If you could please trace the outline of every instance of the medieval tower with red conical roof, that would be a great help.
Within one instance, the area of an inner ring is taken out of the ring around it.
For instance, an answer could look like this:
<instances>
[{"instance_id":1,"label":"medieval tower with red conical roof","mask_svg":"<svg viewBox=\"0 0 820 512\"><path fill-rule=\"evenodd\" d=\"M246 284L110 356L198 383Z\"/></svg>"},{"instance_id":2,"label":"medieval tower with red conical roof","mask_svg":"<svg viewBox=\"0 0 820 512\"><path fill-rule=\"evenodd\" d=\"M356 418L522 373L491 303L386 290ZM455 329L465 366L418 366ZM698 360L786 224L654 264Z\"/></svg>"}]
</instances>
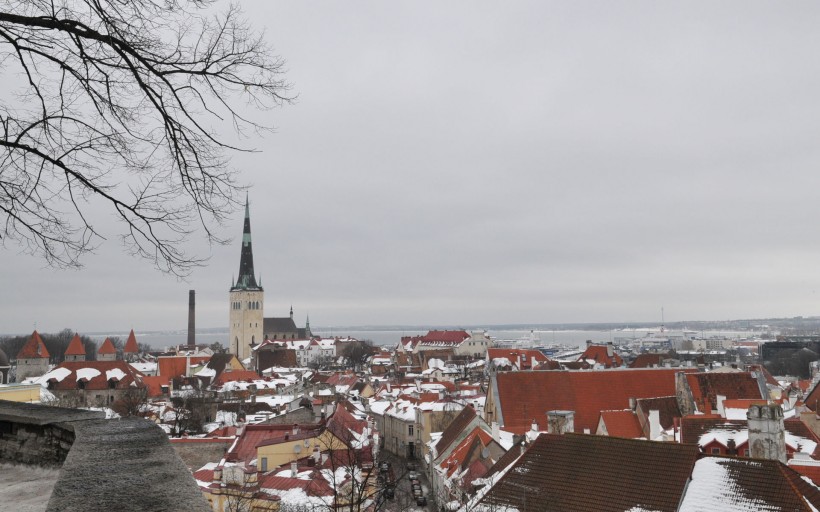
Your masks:
<instances>
[{"instance_id":1,"label":"medieval tower with red conical roof","mask_svg":"<svg viewBox=\"0 0 820 512\"><path fill-rule=\"evenodd\" d=\"M86 361L86 353L84 345L81 339L76 332L65 352L65 361Z\"/></svg>"},{"instance_id":2,"label":"medieval tower with red conical roof","mask_svg":"<svg viewBox=\"0 0 820 512\"><path fill-rule=\"evenodd\" d=\"M23 346L17 355L16 377L16 381L20 382L29 377L34 377L41 376L48 372L49 368L49 354L42 339L36 329L30 338Z\"/></svg>"}]
</instances>

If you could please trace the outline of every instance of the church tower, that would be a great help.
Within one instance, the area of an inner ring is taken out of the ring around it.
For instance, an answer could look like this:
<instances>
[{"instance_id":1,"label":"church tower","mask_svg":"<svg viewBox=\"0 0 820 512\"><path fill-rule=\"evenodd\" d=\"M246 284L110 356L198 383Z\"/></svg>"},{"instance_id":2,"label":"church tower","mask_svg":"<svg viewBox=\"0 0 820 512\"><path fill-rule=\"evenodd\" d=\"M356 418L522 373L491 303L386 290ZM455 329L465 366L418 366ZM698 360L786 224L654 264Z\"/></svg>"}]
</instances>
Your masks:
<instances>
[{"instance_id":1,"label":"church tower","mask_svg":"<svg viewBox=\"0 0 820 512\"><path fill-rule=\"evenodd\" d=\"M229 351L234 354L242 361L251 356L251 347L263 342L263 309L264 292L262 286L257 283L254 272L249 211L249 204L246 196L244 224L238 280L232 284L229 294L230 318L230 344Z\"/></svg>"}]
</instances>

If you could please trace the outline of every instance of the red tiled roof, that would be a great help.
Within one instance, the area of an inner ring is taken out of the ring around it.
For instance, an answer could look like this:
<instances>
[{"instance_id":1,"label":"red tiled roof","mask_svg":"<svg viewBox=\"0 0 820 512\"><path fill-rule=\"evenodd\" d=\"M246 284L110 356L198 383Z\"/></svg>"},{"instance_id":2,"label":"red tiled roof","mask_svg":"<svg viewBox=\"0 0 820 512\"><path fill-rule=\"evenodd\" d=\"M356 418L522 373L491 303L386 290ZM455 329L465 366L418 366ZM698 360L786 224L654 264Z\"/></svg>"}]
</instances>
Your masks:
<instances>
[{"instance_id":1,"label":"red tiled roof","mask_svg":"<svg viewBox=\"0 0 820 512\"><path fill-rule=\"evenodd\" d=\"M600 436L569 434L559 435L541 434L521 457L516 461L480 501L490 508L497 506L514 508L522 512L565 511L604 512L635 510L650 510L660 512L676 512L699 454L698 446L655 442Z\"/></svg>"},{"instance_id":2,"label":"red tiled roof","mask_svg":"<svg viewBox=\"0 0 820 512\"><path fill-rule=\"evenodd\" d=\"M500 407L503 418L503 426L505 430L520 434L530 429L533 418L540 424L546 424L546 413L551 410L563 410L574 411L574 426L576 432L595 431L601 411L630 408L629 398L651 398L675 395L675 373L682 372L698 371L694 369L664 369L622 369L587 371L506 372L497 374L493 382L497 384L498 402L495 407Z\"/></svg>"},{"instance_id":3,"label":"red tiled roof","mask_svg":"<svg viewBox=\"0 0 820 512\"><path fill-rule=\"evenodd\" d=\"M665 360L673 358L668 354L646 353L645 354L641 354L636 357L629 366L631 368L647 368L655 366L660 368Z\"/></svg>"},{"instance_id":4,"label":"red tiled roof","mask_svg":"<svg viewBox=\"0 0 820 512\"><path fill-rule=\"evenodd\" d=\"M612 437L633 438L631 439L643 437L643 431L636 415L631 409L626 410L606 411L601 411L601 419L604 423L608 435Z\"/></svg>"},{"instance_id":5,"label":"red tiled roof","mask_svg":"<svg viewBox=\"0 0 820 512\"><path fill-rule=\"evenodd\" d=\"M747 371L754 371L761 372L767 384L778 387L781 385L779 383L763 365L757 364L752 364L747 367Z\"/></svg>"},{"instance_id":6,"label":"red tiled roof","mask_svg":"<svg viewBox=\"0 0 820 512\"><path fill-rule=\"evenodd\" d=\"M431 330L421 338L423 342L437 342L460 343L471 336L464 330Z\"/></svg>"},{"instance_id":7,"label":"red tiled roof","mask_svg":"<svg viewBox=\"0 0 820 512\"><path fill-rule=\"evenodd\" d=\"M148 390L148 396L152 398L163 396L162 386L170 386L170 378L163 376L143 376L142 379Z\"/></svg>"},{"instance_id":8,"label":"red tiled roof","mask_svg":"<svg viewBox=\"0 0 820 512\"><path fill-rule=\"evenodd\" d=\"M227 372L224 371L220 373L215 381L210 383L215 386L219 386L229 382L234 382L251 381L260 379L259 375L255 372L250 370L235 370Z\"/></svg>"},{"instance_id":9,"label":"red tiled roof","mask_svg":"<svg viewBox=\"0 0 820 512\"><path fill-rule=\"evenodd\" d=\"M187 363L189 359L191 365L196 365L200 363L207 362L210 358L210 356L194 356L190 357L186 356L163 356L158 358L158 375L164 376L169 378L173 378L187 375Z\"/></svg>"},{"instance_id":10,"label":"red tiled roof","mask_svg":"<svg viewBox=\"0 0 820 512\"><path fill-rule=\"evenodd\" d=\"M144 387L143 374L124 361L67 361L62 363L46 375L59 375L58 369L68 369L70 373L58 380L54 377L47 379L49 389L60 390L75 390L80 389L77 381L82 380L85 384L85 390L102 390L109 389L109 381L115 382L115 389L126 389L132 386L132 382L137 387ZM83 369L92 369L98 372L81 372L79 376L77 372Z\"/></svg>"},{"instance_id":11,"label":"red tiled roof","mask_svg":"<svg viewBox=\"0 0 820 512\"><path fill-rule=\"evenodd\" d=\"M820 465L814 460L805 461L805 463L801 463L800 459L792 459L787 466L801 475L808 478L816 485L820 486Z\"/></svg>"},{"instance_id":12,"label":"red tiled roof","mask_svg":"<svg viewBox=\"0 0 820 512\"><path fill-rule=\"evenodd\" d=\"M124 353L131 353L135 354L139 352L139 350L134 331L135 330L131 329L124 348Z\"/></svg>"},{"instance_id":13,"label":"red tiled roof","mask_svg":"<svg viewBox=\"0 0 820 512\"><path fill-rule=\"evenodd\" d=\"M665 430L671 429L674 425L674 420L682 416L677 400L676 396L670 396L666 397L646 398L637 399L636 404L636 410L640 412L645 419L648 419L650 410L658 410L661 428ZM646 429L648 432L648 425Z\"/></svg>"},{"instance_id":14,"label":"red tiled roof","mask_svg":"<svg viewBox=\"0 0 820 512\"><path fill-rule=\"evenodd\" d=\"M65 352L65 356L86 355L86 353L84 345L78 334L75 333Z\"/></svg>"},{"instance_id":15,"label":"red tiled roof","mask_svg":"<svg viewBox=\"0 0 820 512\"><path fill-rule=\"evenodd\" d=\"M459 414L446 428L443 432L441 437L435 446L436 452L440 456L458 436L463 432L476 416L475 410L471 407L468 406L463 408Z\"/></svg>"},{"instance_id":16,"label":"red tiled roof","mask_svg":"<svg viewBox=\"0 0 820 512\"><path fill-rule=\"evenodd\" d=\"M42 339L37 331L35 330L30 338L23 346L17 355L17 359L45 358L49 358L49 354Z\"/></svg>"},{"instance_id":17,"label":"red tiled roof","mask_svg":"<svg viewBox=\"0 0 820 512\"><path fill-rule=\"evenodd\" d=\"M494 348L487 348L487 360L491 361L498 358L505 358L517 366L519 359L521 363L521 369L531 369L534 363L547 363L551 361L550 359L538 350L528 349Z\"/></svg>"},{"instance_id":18,"label":"red tiled roof","mask_svg":"<svg viewBox=\"0 0 820 512\"><path fill-rule=\"evenodd\" d=\"M618 367L623 366L623 359L618 354L613 352L612 356L607 355L611 347L612 346L602 345L590 345L578 359L578 361L584 361L588 362L590 360L607 368Z\"/></svg>"},{"instance_id":19,"label":"red tiled roof","mask_svg":"<svg viewBox=\"0 0 820 512\"><path fill-rule=\"evenodd\" d=\"M480 450L487 446L492 440L492 436L487 433L479 427L475 427L451 452L448 457L440 462L439 466L445 470L448 477L452 476L452 474L463 469L463 465L467 462L467 457L477 444Z\"/></svg>"},{"instance_id":20,"label":"red tiled roof","mask_svg":"<svg viewBox=\"0 0 820 512\"><path fill-rule=\"evenodd\" d=\"M99 354L116 354L117 351L111 340L108 338L106 338L103 343L100 347L97 352Z\"/></svg>"},{"instance_id":21,"label":"red tiled roof","mask_svg":"<svg viewBox=\"0 0 820 512\"><path fill-rule=\"evenodd\" d=\"M283 441L286 434L291 438L292 434L293 425L273 424L255 424L253 425L247 425L242 433L226 455L226 460L236 462L243 462L247 464L257 457L257 446L272 444ZM297 425L302 436L306 431L315 433L317 425Z\"/></svg>"},{"instance_id":22,"label":"red tiled roof","mask_svg":"<svg viewBox=\"0 0 820 512\"><path fill-rule=\"evenodd\" d=\"M295 478L275 476L273 471L259 476L259 485L260 489L269 489L273 491L287 491L295 489L301 489L309 496L333 496L334 492L327 481L320 473L316 472L310 479L306 480Z\"/></svg>"},{"instance_id":23,"label":"red tiled roof","mask_svg":"<svg viewBox=\"0 0 820 512\"><path fill-rule=\"evenodd\" d=\"M697 409L702 412L706 412L707 406L713 411L717 411L717 395L722 395L729 399L762 399L761 391L757 381L749 372L731 372L727 373L717 372L687 374L687 379Z\"/></svg>"}]
</instances>

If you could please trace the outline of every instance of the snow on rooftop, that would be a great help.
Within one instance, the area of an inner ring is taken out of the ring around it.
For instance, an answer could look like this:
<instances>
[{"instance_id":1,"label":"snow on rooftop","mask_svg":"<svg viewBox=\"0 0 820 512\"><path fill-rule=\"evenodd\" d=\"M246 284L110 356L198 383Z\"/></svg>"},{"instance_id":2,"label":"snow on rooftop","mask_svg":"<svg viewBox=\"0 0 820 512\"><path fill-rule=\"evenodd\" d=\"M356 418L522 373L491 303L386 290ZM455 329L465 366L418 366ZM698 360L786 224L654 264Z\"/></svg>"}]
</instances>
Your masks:
<instances>
[{"instance_id":1,"label":"snow on rooftop","mask_svg":"<svg viewBox=\"0 0 820 512\"><path fill-rule=\"evenodd\" d=\"M749 497L746 493L737 491L738 484L732 476L727 465L730 461L724 459L707 457L697 461L692 474L692 479L687 489L679 509L680 512L699 512L705 510L721 510L721 512L746 512L752 510L763 512L774 512L782 509L770 503ZM733 463L738 464L761 465L759 461L739 459L732 459Z\"/></svg>"},{"instance_id":2,"label":"snow on rooftop","mask_svg":"<svg viewBox=\"0 0 820 512\"><path fill-rule=\"evenodd\" d=\"M156 374L157 370L157 363L141 362L137 362L135 363L130 363L131 366L142 373L149 374Z\"/></svg>"},{"instance_id":3,"label":"snow on rooftop","mask_svg":"<svg viewBox=\"0 0 820 512\"><path fill-rule=\"evenodd\" d=\"M71 374L71 370L67 368L62 367L58 367L44 375L40 380L44 385L49 380L53 379L58 382L62 382L67 376Z\"/></svg>"},{"instance_id":4,"label":"snow on rooftop","mask_svg":"<svg viewBox=\"0 0 820 512\"><path fill-rule=\"evenodd\" d=\"M119 368L114 368L106 371L106 380L112 380L110 379L121 380L127 375Z\"/></svg>"},{"instance_id":5,"label":"snow on rooftop","mask_svg":"<svg viewBox=\"0 0 820 512\"><path fill-rule=\"evenodd\" d=\"M90 380L97 376L101 375L101 372L95 368L91 368L85 367L87 368L81 368L76 370L77 380L85 379Z\"/></svg>"},{"instance_id":6,"label":"snow on rooftop","mask_svg":"<svg viewBox=\"0 0 820 512\"><path fill-rule=\"evenodd\" d=\"M214 377L216 374L216 370L212 368L210 368L206 366L194 374L199 377Z\"/></svg>"}]
</instances>

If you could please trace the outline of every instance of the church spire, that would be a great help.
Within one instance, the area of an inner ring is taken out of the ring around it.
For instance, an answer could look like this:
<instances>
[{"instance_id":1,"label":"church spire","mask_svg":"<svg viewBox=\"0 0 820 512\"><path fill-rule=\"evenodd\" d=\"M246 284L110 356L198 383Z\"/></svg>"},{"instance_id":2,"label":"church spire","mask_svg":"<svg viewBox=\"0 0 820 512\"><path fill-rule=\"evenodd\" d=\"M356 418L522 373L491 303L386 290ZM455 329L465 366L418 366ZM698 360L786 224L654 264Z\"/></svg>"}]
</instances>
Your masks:
<instances>
[{"instance_id":1,"label":"church spire","mask_svg":"<svg viewBox=\"0 0 820 512\"><path fill-rule=\"evenodd\" d=\"M254 273L252 248L248 197L246 196L245 213L240 262L239 276L232 290L241 289L245 290L250 289L256 290L261 288L256 281Z\"/></svg>"}]
</instances>

